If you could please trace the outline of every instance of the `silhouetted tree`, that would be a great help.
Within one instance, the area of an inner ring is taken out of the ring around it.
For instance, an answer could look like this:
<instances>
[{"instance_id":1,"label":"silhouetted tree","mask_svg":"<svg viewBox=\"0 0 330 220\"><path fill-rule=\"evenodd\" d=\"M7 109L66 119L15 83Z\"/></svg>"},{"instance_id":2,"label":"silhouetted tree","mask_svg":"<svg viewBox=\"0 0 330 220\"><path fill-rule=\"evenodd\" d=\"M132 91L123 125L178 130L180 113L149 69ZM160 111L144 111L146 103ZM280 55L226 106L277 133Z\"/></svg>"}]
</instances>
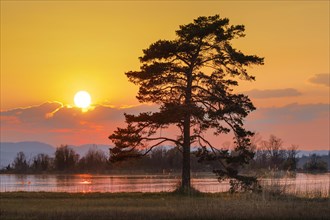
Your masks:
<instances>
[{"instance_id":1,"label":"silhouetted tree","mask_svg":"<svg viewBox=\"0 0 330 220\"><path fill-rule=\"evenodd\" d=\"M98 149L95 147L89 149L85 156L80 159L79 164L79 165L82 170L91 171L97 171L101 172L105 169L107 162L107 158L105 154L102 150Z\"/></svg>"},{"instance_id":2,"label":"silhouetted tree","mask_svg":"<svg viewBox=\"0 0 330 220\"><path fill-rule=\"evenodd\" d=\"M166 163L169 167L167 168L174 169L181 169L182 167L182 162L181 164L182 159L182 155L180 151L176 148L171 148L173 149L169 149L166 153Z\"/></svg>"},{"instance_id":3,"label":"silhouetted tree","mask_svg":"<svg viewBox=\"0 0 330 220\"><path fill-rule=\"evenodd\" d=\"M326 172L327 170L327 163L325 161L321 160L321 157L315 154L312 154L310 157L309 161L305 164L304 164L303 168L305 171L314 172Z\"/></svg>"},{"instance_id":4,"label":"silhouetted tree","mask_svg":"<svg viewBox=\"0 0 330 220\"><path fill-rule=\"evenodd\" d=\"M14 171L18 173L22 173L27 171L29 167L28 162L27 162L25 154L22 152L18 152L13 162L13 167Z\"/></svg>"},{"instance_id":5,"label":"silhouetted tree","mask_svg":"<svg viewBox=\"0 0 330 220\"><path fill-rule=\"evenodd\" d=\"M286 153L282 146L284 144L283 143L282 139L277 137L274 135L270 135L269 140L267 141L262 141L262 149L266 156L268 161L268 166L273 169L273 168L277 169L281 169L282 168L281 166L285 160L286 155L284 154Z\"/></svg>"},{"instance_id":6,"label":"silhouetted tree","mask_svg":"<svg viewBox=\"0 0 330 220\"><path fill-rule=\"evenodd\" d=\"M50 157L48 155L40 153L40 154L37 155L33 157L32 162L32 168L36 171L45 171L49 169L51 164Z\"/></svg>"},{"instance_id":7,"label":"silhouetted tree","mask_svg":"<svg viewBox=\"0 0 330 220\"><path fill-rule=\"evenodd\" d=\"M157 166L158 170L160 171L164 169L166 169L166 149L160 147L159 149L155 149L151 152L150 157L150 163Z\"/></svg>"},{"instance_id":8,"label":"silhouetted tree","mask_svg":"<svg viewBox=\"0 0 330 220\"><path fill-rule=\"evenodd\" d=\"M246 55L232 47L231 40L244 36L244 25L229 25L229 19L216 16L199 17L189 24L180 26L176 33L177 38L173 40L160 40L150 45L148 49L143 50L143 56L139 58L142 64L139 71L131 71L126 73L129 80L140 87L137 97L140 102L150 102L160 105L160 112L148 112L137 115L126 115L127 128L119 128L109 137L116 146L110 150L112 162L131 157L139 157L148 153L153 148L169 142L174 146L181 148L183 154L182 165L182 177L181 190L188 194L191 188L190 179L190 145L197 142L201 148L196 155L202 160L219 160L220 168L213 170L220 178L235 178L241 181L245 180L231 165L244 165L255 155L249 148L250 142L249 138L254 134L243 128L243 119L255 108L249 98L242 94L233 93L233 87L238 85L237 78L244 80L254 80L254 77L247 73L247 66L263 64L263 59L253 55ZM208 141L203 135L208 129L213 129L215 135L232 132L234 133L236 146L233 153L219 150ZM177 137L160 136L156 135L159 130L167 128L174 124L180 131ZM253 185L255 178L247 180L249 186Z\"/></svg>"},{"instance_id":9,"label":"silhouetted tree","mask_svg":"<svg viewBox=\"0 0 330 220\"><path fill-rule=\"evenodd\" d=\"M8 164L5 169L7 171L11 171L12 169L12 168L10 164Z\"/></svg>"},{"instance_id":10,"label":"silhouetted tree","mask_svg":"<svg viewBox=\"0 0 330 220\"><path fill-rule=\"evenodd\" d=\"M55 154L54 164L56 169L60 171L64 171L73 170L75 167L79 159L79 155L71 148L66 145L61 145L60 147L56 149Z\"/></svg>"},{"instance_id":11,"label":"silhouetted tree","mask_svg":"<svg viewBox=\"0 0 330 220\"><path fill-rule=\"evenodd\" d=\"M292 145L291 147L286 150L286 159L283 165L283 169L291 171L295 171L297 169L297 165L298 161L299 160L297 155L298 153L298 146L296 145Z\"/></svg>"},{"instance_id":12,"label":"silhouetted tree","mask_svg":"<svg viewBox=\"0 0 330 220\"><path fill-rule=\"evenodd\" d=\"M253 163L251 163L251 168L265 168L270 169L287 170L292 171L296 170L297 166L298 158L297 153L298 155L298 146L294 145L288 148L283 148L283 143L282 139L277 137L274 135L270 135L269 139L265 141L260 139L253 141L257 143L253 143L255 149L256 149L255 153L255 157Z\"/></svg>"}]
</instances>

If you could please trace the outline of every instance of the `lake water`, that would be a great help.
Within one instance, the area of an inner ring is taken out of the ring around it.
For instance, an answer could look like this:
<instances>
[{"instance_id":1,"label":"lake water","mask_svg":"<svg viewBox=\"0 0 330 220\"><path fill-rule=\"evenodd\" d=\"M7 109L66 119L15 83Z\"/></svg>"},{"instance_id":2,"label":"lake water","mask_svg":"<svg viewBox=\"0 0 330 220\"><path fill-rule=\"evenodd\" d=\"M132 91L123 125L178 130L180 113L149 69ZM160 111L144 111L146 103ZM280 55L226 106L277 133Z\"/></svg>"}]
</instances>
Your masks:
<instances>
[{"instance_id":1,"label":"lake water","mask_svg":"<svg viewBox=\"0 0 330 220\"><path fill-rule=\"evenodd\" d=\"M0 192L17 191L37 191L60 192L148 192L166 192L174 190L178 186L180 179L180 175L98 175L94 174L50 175L27 175L5 174L0 174ZM295 177L289 178L265 178L261 180L262 184L266 186L280 186L287 191L295 193L309 193L318 192L325 196L329 196L330 174L308 174L298 173ZM228 191L229 187L229 181L219 183L214 175L194 174L192 177L192 185L197 189L203 192L221 192Z\"/></svg>"}]
</instances>

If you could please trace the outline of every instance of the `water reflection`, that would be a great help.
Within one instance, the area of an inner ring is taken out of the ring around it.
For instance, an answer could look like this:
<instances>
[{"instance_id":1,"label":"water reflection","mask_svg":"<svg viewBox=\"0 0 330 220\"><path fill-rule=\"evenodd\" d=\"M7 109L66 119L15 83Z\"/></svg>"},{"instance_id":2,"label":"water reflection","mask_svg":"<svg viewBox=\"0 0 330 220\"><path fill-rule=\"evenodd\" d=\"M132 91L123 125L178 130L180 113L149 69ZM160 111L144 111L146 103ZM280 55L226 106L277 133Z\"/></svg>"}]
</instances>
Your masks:
<instances>
[{"instance_id":1,"label":"water reflection","mask_svg":"<svg viewBox=\"0 0 330 220\"><path fill-rule=\"evenodd\" d=\"M43 191L66 192L151 192L172 191L178 186L180 178L179 175L96 175L84 174L62 175L24 175L0 174L0 192L11 191ZM295 177L285 178L265 178L261 180L262 184L268 186L285 186L287 190L294 193L319 191L324 195L329 195L329 182L330 174L319 174L315 175L298 173ZM213 175L194 175L192 181L192 185L197 189L203 192L221 192L228 191L229 187L229 181L219 183Z\"/></svg>"}]
</instances>

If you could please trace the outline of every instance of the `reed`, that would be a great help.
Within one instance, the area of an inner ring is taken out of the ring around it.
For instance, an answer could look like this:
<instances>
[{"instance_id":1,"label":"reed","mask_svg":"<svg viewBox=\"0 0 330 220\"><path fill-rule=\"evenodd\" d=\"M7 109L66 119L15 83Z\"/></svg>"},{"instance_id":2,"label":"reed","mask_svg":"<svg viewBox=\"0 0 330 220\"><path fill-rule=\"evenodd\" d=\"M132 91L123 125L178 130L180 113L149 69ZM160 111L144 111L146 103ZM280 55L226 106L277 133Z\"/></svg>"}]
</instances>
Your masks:
<instances>
[{"instance_id":1,"label":"reed","mask_svg":"<svg viewBox=\"0 0 330 220\"><path fill-rule=\"evenodd\" d=\"M267 178L261 179L262 192L263 198L267 197L269 198L279 196L295 197L308 198L329 198L330 192L330 188L327 182L317 182L316 180L312 180L315 182L303 183L299 183L295 182L292 178L294 178L292 173L286 173L280 172L272 171L268 173Z\"/></svg>"}]
</instances>

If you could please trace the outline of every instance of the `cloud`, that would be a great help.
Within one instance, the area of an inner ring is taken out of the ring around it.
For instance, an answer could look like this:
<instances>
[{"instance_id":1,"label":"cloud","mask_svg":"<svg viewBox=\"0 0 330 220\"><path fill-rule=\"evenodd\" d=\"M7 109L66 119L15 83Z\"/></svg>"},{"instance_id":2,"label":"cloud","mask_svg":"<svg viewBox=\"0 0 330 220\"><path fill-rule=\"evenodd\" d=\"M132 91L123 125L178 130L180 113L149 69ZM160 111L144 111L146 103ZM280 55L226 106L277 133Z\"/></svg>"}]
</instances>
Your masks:
<instances>
[{"instance_id":1,"label":"cloud","mask_svg":"<svg viewBox=\"0 0 330 220\"><path fill-rule=\"evenodd\" d=\"M329 135L330 129L329 123L330 117L330 104L300 104L294 103L283 107L261 108L256 110L249 115L246 121L248 128L252 130L261 133L266 139L268 135L273 134L283 139L286 146L293 144L299 145L301 150L306 149L329 149L330 143Z\"/></svg>"},{"instance_id":2,"label":"cloud","mask_svg":"<svg viewBox=\"0 0 330 220\"><path fill-rule=\"evenodd\" d=\"M60 103L54 102L48 102L40 105L26 108L21 108L0 112L2 141L41 141L55 145L64 144L106 143L108 141L108 137L116 128L124 125L124 113L135 114L144 111L155 111L155 106L140 105L129 108L117 108L109 106L104 106L100 105L94 106L94 109L83 113L79 108L64 106Z\"/></svg>"},{"instance_id":3,"label":"cloud","mask_svg":"<svg viewBox=\"0 0 330 220\"><path fill-rule=\"evenodd\" d=\"M287 97L291 97L303 95L297 90L292 88L285 88L287 89L282 89L264 90L260 90L256 89L245 92L245 94L246 94L254 98L264 99L265 98L274 98Z\"/></svg>"},{"instance_id":4,"label":"cloud","mask_svg":"<svg viewBox=\"0 0 330 220\"><path fill-rule=\"evenodd\" d=\"M282 124L284 125L289 123L292 124L292 123L309 122L315 120L320 117L326 116L329 117L330 104L301 104L293 103L288 105L281 107L261 108L251 113L250 119L251 119L256 123Z\"/></svg>"},{"instance_id":5,"label":"cloud","mask_svg":"<svg viewBox=\"0 0 330 220\"><path fill-rule=\"evenodd\" d=\"M52 103L48 102L41 105L27 108L21 108L0 112L1 126L1 141L8 141L12 142L23 141L39 141L56 146L63 144L71 144L76 145L92 143L99 144L112 144L107 138L116 128L124 126L124 113L132 114L136 114L147 111L157 111L157 106L140 105L127 108L118 108L110 106L97 105L92 111L84 112L77 108L72 108L64 106L60 103ZM300 149L317 148L326 150L329 146L329 116L330 104L300 104L294 103L283 107L260 108L250 114L246 119L246 127L251 130L258 132L266 138L271 134L277 135L284 140L286 145L295 144L300 145ZM210 132L207 136L212 143L221 145L222 141L231 141L231 137L227 135L216 137ZM176 130L171 128L168 131L164 130L162 134L177 135ZM48 113L52 113L52 117L46 117Z\"/></svg>"},{"instance_id":6,"label":"cloud","mask_svg":"<svg viewBox=\"0 0 330 220\"><path fill-rule=\"evenodd\" d=\"M155 107L146 105L136 106L129 108L118 108L110 106L96 105L92 110L85 112L81 111L81 109L74 107L64 106L60 103L56 102L47 102L38 106L34 106L25 108L12 109L12 110L0 112L1 122L6 123L14 123L24 125L31 125L35 124L42 127L47 127L55 129L68 129L72 128L72 129L87 125L90 123L101 123L101 124L109 122L113 123L122 122L124 121L124 113L134 114L143 111L154 111Z\"/></svg>"},{"instance_id":7,"label":"cloud","mask_svg":"<svg viewBox=\"0 0 330 220\"><path fill-rule=\"evenodd\" d=\"M328 73L324 73L320 74L316 74L308 80L310 82L314 84L323 85L329 87L330 87L330 74Z\"/></svg>"},{"instance_id":8,"label":"cloud","mask_svg":"<svg viewBox=\"0 0 330 220\"><path fill-rule=\"evenodd\" d=\"M33 122L41 120L43 120L48 117L51 113L52 114L64 106L61 103L57 102L46 102L42 104L37 106L33 106L25 108L19 108L1 112L0 115L1 117L6 116L16 117L20 122Z\"/></svg>"}]
</instances>

